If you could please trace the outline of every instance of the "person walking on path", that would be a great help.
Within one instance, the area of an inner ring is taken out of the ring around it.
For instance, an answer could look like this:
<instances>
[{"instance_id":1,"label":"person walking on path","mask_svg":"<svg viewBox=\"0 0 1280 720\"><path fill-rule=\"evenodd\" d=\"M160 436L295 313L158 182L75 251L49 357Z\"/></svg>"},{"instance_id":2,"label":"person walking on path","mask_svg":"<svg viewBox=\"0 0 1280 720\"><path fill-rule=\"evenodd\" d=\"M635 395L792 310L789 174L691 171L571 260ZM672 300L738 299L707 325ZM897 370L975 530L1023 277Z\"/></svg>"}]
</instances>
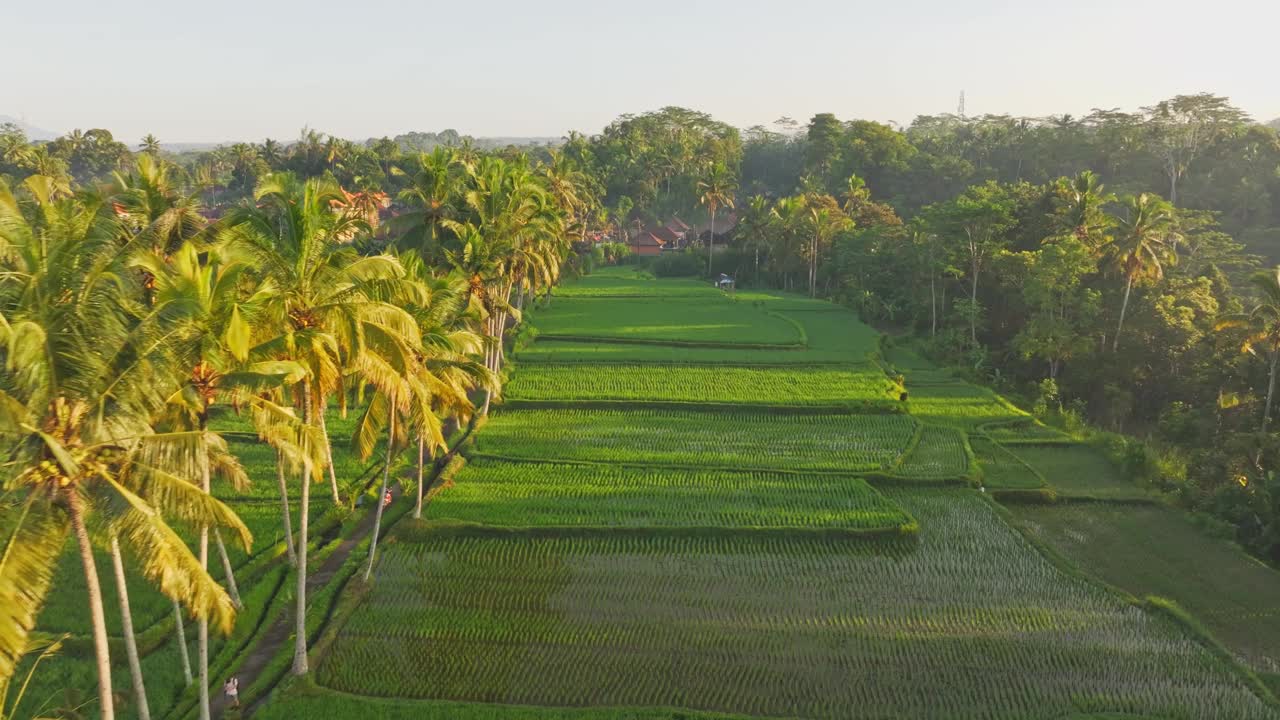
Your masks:
<instances>
[{"instance_id":1,"label":"person walking on path","mask_svg":"<svg viewBox=\"0 0 1280 720\"><path fill-rule=\"evenodd\" d=\"M230 703L230 707L239 708L240 706L238 698L238 678L232 677L224 684L224 693L228 698Z\"/></svg>"}]
</instances>

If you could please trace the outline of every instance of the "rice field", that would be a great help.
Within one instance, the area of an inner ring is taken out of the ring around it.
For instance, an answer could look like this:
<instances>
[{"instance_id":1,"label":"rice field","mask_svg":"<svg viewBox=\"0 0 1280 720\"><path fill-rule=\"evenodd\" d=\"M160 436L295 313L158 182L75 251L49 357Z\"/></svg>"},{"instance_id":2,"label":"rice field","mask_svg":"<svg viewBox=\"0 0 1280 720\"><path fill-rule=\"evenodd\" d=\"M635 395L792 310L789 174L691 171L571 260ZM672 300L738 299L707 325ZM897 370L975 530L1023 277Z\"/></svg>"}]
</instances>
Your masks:
<instances>
[{"instance_id":1,"label":"rice field","mask_svg":"<svg viewBox=\"0 0 1280 720\"><path fill-rule=\"evenodd\" d=\"M900 387L874 365L835 367L760 368L698 365L669 365L658 367L643 364L627 365L537 364L521 369L504 393L509 400L641 403L717 403L759 406L808 406L857 408L869 411L898 411Z\"/></svg>"},{"instance_id":2,"label":"rice field","mask_svg":"<svg viewBox=\"0 0 1280 720\"><path fill-rule=\"evenodd\" d=\"M1053 506L1020 506L1012 510L1023 525L1085 571L1136 596L1156 595L1174 600L1209 628L1214 635L1258 672L1280 676L1280 574L1257 561L1227 541L1208 537L1180 512L1157 506L1146 506L1067 503Z\"/></svg>"},{"instance_id":3,"label":"rice field","mask_svg":"<svg viewBox=\"0 0 1280 720\"><path fill-rule=\"evenodd\" d=\"M945 384L914 385L909 375L906 384L910 413L926 423L951 426L974 433L982 426L995 422L1028 418L1028 414L999 399L991 390L953 380Z\"/></svg>"},{"instance_id":4,"label":"rice field","mask_svg":"<svg viewBox=\"0 0 1280 720\"><path fill-rule=\"evenodd\" d=\"M967 476L970 470L968 454L965 449L965 439L963 433L952 428L925 425L921 429L921 435L918 442L895 472L896 475L913 479L953 479Z\"/></svg>"},{"instance_id":5,"label":"rice field","mask_svg":"<svg viewBox=\"0 0 1280 720\"><path fill-rule=\"evenodd\" d=\"M550 339L605 340L615 342L646 343L681 343L697 345L731 347L737 345L769 347L803 346L805 340L798 327L780 316L768 314L760 309L718 298L690 301L667 298L567 298L538 313L537 325L540 337Z\"/></svg>"},{"instance_id":6,"label":"rice field","mask_svg":"<svg viewBox=\"0 0 1280 720\"><path fill-rule=\"evenodd\" d=\"M715 468L802 470L851 473L887 470L905 450L915 431L915 421L903 415L773 415L761 413L672 411L644 409L614 410L589 409L509 410L494 415L476 440L479 454L519 459L584 461Z\"/></svg>"},{"instance_id":7,"label":"rice field","mask_svg":"<svg viewBox=\"0 0 1280 720\"><path fill-rule=\"evenodd\" d=\"M1021 444L1008 447L1012 452L1044 476L1049 485L1066 495L1080 495L1101 498L1121 499L1146 497L1146 493L1132 482L1123 478L1118 469L1098 450L1087 445L1034 445Z\"/></svg>"},{"instance_id":8,"label":"rice field","mask_svg":"<svg viewBox=\"0 0 1280 720\"><path fill-rule=\"evenodd\" d=\"M376 696L543 706L673 707L761 716L845 718L1057 718L1083 711L1128 713L1174 718L1273 718L1277 716L1216 658L1169 621L1056 569L996 517L988 503L969 491L893 494L921 520L920 542L855 543L742 536L718 538L641 537L527 539L410 537L387 548L369 599L349 618L331 651L318 663L317 682L337 690Z\"/></svg>"},{"instance_id":9,"label":"rice field","mask_svg":"<svg viewBox=\"0 0 1280 720\"><path fill-rule=\"evenodd\" d=\"M432 503L431 517L442 522L455 521L501 527L626 528L823 529L896 532L915 523L903 509L858 478L759 472L633 468L604 465L567 465L478 461L468 464L454 480L454 485Z\"/></svg>"},{"instance_id":10,"label":"rice field","mask_svg":"<svg viewBox=\"0 0 1280 720\"><path fill-rule=\"evenodd\" d=\"M1036 489L1044 487L1045 481L1015 455L1007 449L983 437L974 436L970 438L970 443L981 468L983 486L1002 489Z\"/></svg>"}]
</instances>

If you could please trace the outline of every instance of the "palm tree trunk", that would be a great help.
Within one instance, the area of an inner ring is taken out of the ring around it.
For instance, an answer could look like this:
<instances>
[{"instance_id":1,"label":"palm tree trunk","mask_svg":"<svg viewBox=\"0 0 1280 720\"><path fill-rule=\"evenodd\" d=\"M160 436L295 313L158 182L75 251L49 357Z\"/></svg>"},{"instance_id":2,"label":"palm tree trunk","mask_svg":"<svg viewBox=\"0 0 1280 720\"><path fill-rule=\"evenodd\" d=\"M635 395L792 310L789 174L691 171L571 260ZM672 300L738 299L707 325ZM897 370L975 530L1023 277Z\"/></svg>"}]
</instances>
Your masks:
<instances>
[{"instance_id":1,"label":"palm tree trunk","mask_svg":"<svg viewBox=\"0 0 1280 720\"><path fill-rule=\"evenodd\" d=\"M1125 293L1123 298L1116 335L1113 339L1113 353L1118 351L1118 344L1123 326L1131 291L1133 280L1131 276L1127 278Z\"/></svg>"},{"instance_id":2,"label":"palm tree trunk","mask_svg":"<svg viewBox=\"0 0 1280 720\"><path fill-rule=\"evenodd\" d=\"M819 244L818 238L815 234L813 241L814 245L809 270L809 285L811 298L816 298L816 277L817 259Z\"/></svg>"},{"instance_id":3,"label":"palm tree trunk","mask_svg":"<svg viewBox=\"0 0 1280 720\"><path fill-rule=\"evenodd\" d=\"M418 442L417 473L417 494L414 515L415 520L421 518L422 512L424 493L424 470L425 442L423 437L419 435Z\"/></svg>"},{"instance_id":4,"label":"palm tree trunk","mask_svg":"<svg viewBox=\"0 0 1280 720\"><path fill-rule=\"evenodd\" d=\"M327 426L325 416L325 403L322 403L318 417L318 425L324 437L325 449L325 461L328 469L328 473L330 480L332 496L335 505L341 502L335 471L332 458L332 448L330 439L327 432Z\"/></svg>"},{"instance_id":5,"label":"palm tree trunk","mask_svg":"<svg viewBox=\"0 0 1280 720\"><path fill-rule=\"evenodd\" d=\"M309 454L304 453L302 473L302 491L300 505L298 556L298 565L296 574L295 611L295 645L292 671L294 675L305 675L308 671L306 617L306 599L308 532L309 519L310 487L312 468ZM303 415L303 423L308 426L311 422L311 389L309 380L304 380Z\"/></svg>"},{"instance_id":6,"label":"palm tree trunk","mask_svg":"<svg viewBox=\"0 0 1280 720\"><path fill-rule=\"evenodd\" d=\"M193 679L181 608L178 602L174 600L173 604L176 638L179 650L185 685L188 686L192 683Z\"/></svg>"},{"instance_id":7,"label":"palm tree trunk","mask_svg":"<svg viewBox=\"0 0 1280 720\"><path fill-rule=\"evenodd\" d=\"M98 674L99 714L101 720L114 720L114 710L108 641L106 629L101 589L83 511L82 501L73 489L68 495L68 512L77 542L86 583L94 644L96 668Z\"/></svg>"},{"instance_id":8,"label":"palm tree trunk","mask_svg":"<svg viewBox=\"0 0 1280 720\"><path fill-rule=\"evenodd\" d=\"M1265 434L1269 425L1277 372L1277 360L1280 359L1280 352L1272 351L1270 360L1268 392L1265 405L1264 414L1260 431Z\"/></svg>"},{"instance_id":9,"label":"palm tree trunk","mask_svg":"<svg viewBox=\"0 0 1280 720\"><path fill-rule=\"evenodd\" d=\"M198 696L199 720L210 720L209 673L209 652L208 619L206 615L197 619L197 665L199 681ZM201 443L201 486L205 493L209 493L211 484L207 441L203 435L205 429L203 421L201 427L202 434ZM198 559L201 569L208 569L209 526L202 526L199 532Z\"/></svg>"},{"instance_id":10,"label":"palm tree trunk","mask_svg":"<svg viewBox=\"0 0 1280 720\"><path fill-rule=\"evenodd\" d=\"M937 328L937 306L936 283L936 276L931 273L930 278L931 319L931 330L930 337L936 336Z\"/></svg>"},{"instance_id":11,"label":"palm tree trunk","mask_svg":"<svg viewBox=\"0 0 1280 720\"><path fill-rule=\"evenodd\" d=\"M976 331L977 309L977 300L976 300L978 285L978 266L976 262L973 265L971 285L971 306L969 310L971 331L971 340L975 348L977 347Z\"/></svg>"},{"instance_id":12,"label":"palm tree trunk","mask_svg":"<svg viewBox=\"0 0 1280 720\"><path fill-rule=\"evenodd\" d=\"M113 534L110 540L112 561L113 565L121 614L122 628L131 678L139 720L150 720L149 708L135 637L122 557L117 537Z\"/></svg>"},{"instance_id":13,"label":"palm tree trunk","mask_svg":"<svg viewBox=\"0 0 1280 720\"><path fill-rule=\"evenodd\" d=\"M237 610L242 608L242 604L234 574L233 568L223 542L219 529L214 528L214 535L215 545L218 551L226 579L227 589L234 606Z\"/></svg>"},{"instance_id":14,"label":"palm tree trunk","mask_svg":"<svg viewBox=\"0 0 1280 720\"><path fill-rule=\"evenodd\" d=\"M713 271L715 232L714 233L716 208L712 205L710 214L708 264L708 276L714 280Z\"/></svg>"},{"instance_id":15,"label":"palm tree trunk","mask_svg":"<svg viewBox=\"0 0 1280 720\"><path fill-rule=\"evenodd\" d=\"M298 562L292 531L292 525L288 497L288 489L285 475L284 462L281 452L277 449L276 456L277 476L282 505L282 521L288 559L290 565L296 567Z\"/></svg>"},{"instance_id":16,"label":"palm tree trunk","mask_svg":"<svg viewBox=\"0 0 1280 720\"><path fill-rule=\"evenodd\" d=\"M386 451L383 476L375 514L375 523L371 537L368 563L364 577L365 582L369 581L376 554L377 544L381 521L385 504L384 499L387 493L390 469L392 464L395 436L397 411L395 406L396 400L394 393L389 397L389 419Z\"/></svg>"}]
</instances>

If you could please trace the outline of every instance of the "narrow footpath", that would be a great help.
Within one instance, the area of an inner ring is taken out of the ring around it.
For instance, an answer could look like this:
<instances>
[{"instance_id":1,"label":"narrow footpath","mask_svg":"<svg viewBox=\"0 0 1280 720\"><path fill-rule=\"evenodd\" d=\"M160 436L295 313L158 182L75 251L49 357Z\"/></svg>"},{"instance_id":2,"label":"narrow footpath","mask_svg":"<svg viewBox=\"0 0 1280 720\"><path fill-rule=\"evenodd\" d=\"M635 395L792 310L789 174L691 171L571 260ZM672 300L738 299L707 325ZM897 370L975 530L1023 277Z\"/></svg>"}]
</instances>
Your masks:
<instances>
[{"instance_id":1,"label":"narrow footpath","mask_svg":"<svg viewBox=\"0 0 1280 720\"><path fill-rule=\"evenodd\" d=\"M291 641L295 627L295 617L292 602L288 611L284 612L266 632L261 634L243 663L232 671L233 676L240 678L241 689L245 690L257 679L280 650ZM376 509L375 504L360 520L356 530L340 544L319 568L307 578L308 597L329 583L357 546L372 530L375 521ZM210 718L221 718L250 717L269 696L269 692L236 715L234 710L227 716L228 699L222 691L222 684L227 678L218 678L211 689L210 708ZM392 486L393 499L400 500L399 487Z\"/></svg>"}]
</instances>

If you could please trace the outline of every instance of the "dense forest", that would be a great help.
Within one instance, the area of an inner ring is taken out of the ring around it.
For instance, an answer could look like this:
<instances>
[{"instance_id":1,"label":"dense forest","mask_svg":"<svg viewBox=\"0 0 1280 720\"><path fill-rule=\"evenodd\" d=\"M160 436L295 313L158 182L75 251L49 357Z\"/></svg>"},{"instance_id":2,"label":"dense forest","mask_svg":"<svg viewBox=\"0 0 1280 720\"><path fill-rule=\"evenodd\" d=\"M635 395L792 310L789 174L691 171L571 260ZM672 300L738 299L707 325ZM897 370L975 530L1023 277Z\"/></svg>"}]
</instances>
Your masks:
<instances>
[{"instance_id":1,"label":"dense forest","mask_svg":"<svg viewBox=\"0 0 1280 720\"><path fill-rule=\"evenodd\" d=\"M384 435L417 447L418 464L448 456L445 426L465 426L501 394L506 335L536 298L551 297L561 276L627 258L628 239L640 229L677 218L712 229L686 249L663 252L655 274L733 274L740 287L761 286L832 299L976 380L1025 399L1042 420L1105 446L1129 474L1213 522L1259 556L1280 562L1280 444L1274 431L1274 394L1280 352L1280 190L1280 132L1250 118L1224 98L1201 93L1131 110L1097 110L1084 117L924 116L904 128L826 114L742 130L682 107L620 117L597 135L570 134L559 146L486 149L456 132L411 134L356 143L309 130L293 142L238 143L206 152L169 153L153 135L132 148L99 128L32 143L14 125L0 127L0 239L6 375L4 422L18 457L38 459L16 484L60 495L69 484L115 495L94 509L68 500L31 528L33 546L53 554L69 532L88 544L84 512L107 516L104 534L166 558L146 571L189 599L206 624L229 616L230 600L193 562L183 542L153 521L152 507L202 525L200 561L207 562L209 527L241 528L213 501L186 511L174 476L238 475L208 424L213 404L252 409L256 431L276 448L281 473L328 474L338 495L321 405L365 397L356 435L367 458ZM29 629L35 617L14 608L17 625ZM297 605L305 608L305 573L299 573ZM45 337L64 343L45 354Z\"/></svg>"}]
</instances>

